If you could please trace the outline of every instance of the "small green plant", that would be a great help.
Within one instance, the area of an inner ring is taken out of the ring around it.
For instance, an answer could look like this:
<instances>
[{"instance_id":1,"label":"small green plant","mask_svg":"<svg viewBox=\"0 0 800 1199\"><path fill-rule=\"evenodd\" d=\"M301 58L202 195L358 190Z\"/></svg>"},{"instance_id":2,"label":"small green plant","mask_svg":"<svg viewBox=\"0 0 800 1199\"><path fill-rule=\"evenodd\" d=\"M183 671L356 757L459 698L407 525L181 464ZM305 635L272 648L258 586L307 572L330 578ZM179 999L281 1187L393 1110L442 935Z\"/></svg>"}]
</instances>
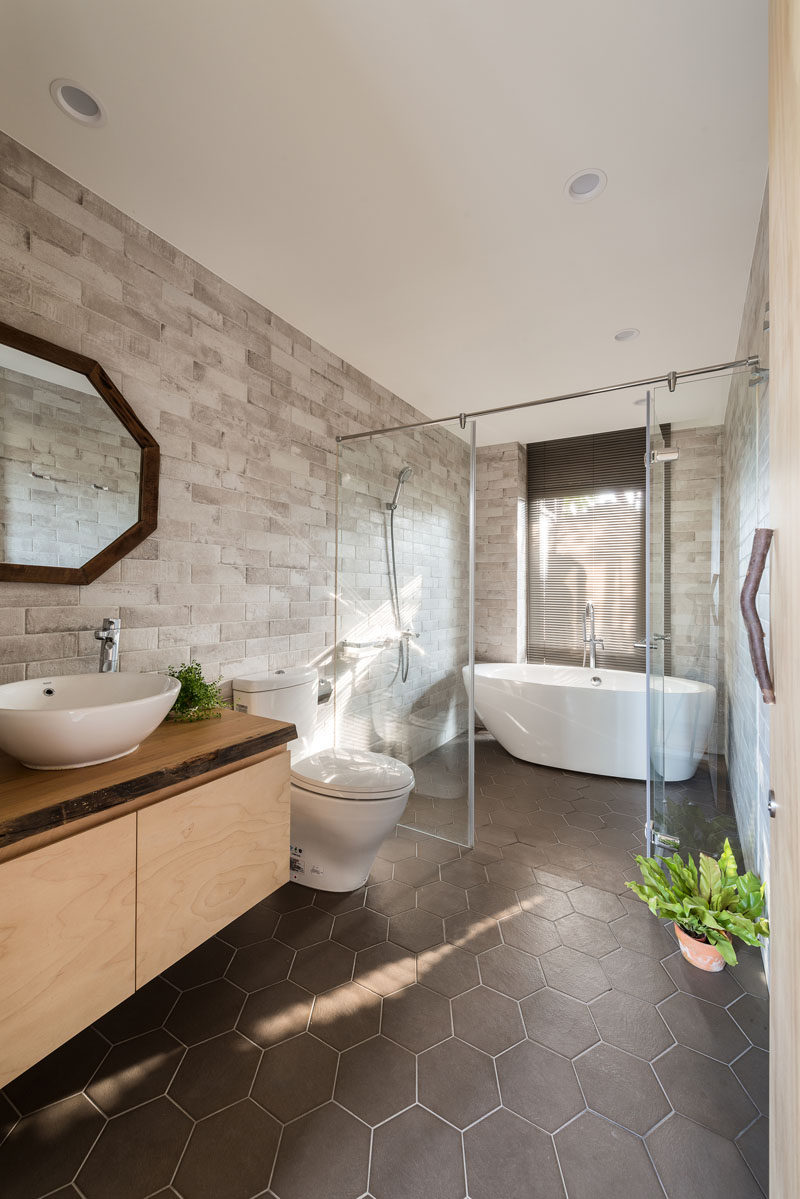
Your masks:
<instances>
[{"instance_id":1,"label":"small green plant","mask_svg":"<svg viewBox=\"0 0 800 1199\"><path fill-rule=\"evenodd\" d=\"M691 936L707 941L717 949L727 963L735 965L738 960L730 937L736 936L749 945L759 945L759 938L769 937L769 922L763 915L765 886L753 871L739 876L736 860L727 837L719 860L701 852L699 871L690 855L685 863L677 853L670 858L660 859L669 870L669 879L655 858L635 857L645 883L626 882L627 886L659 917L672 920Z\"/></svg>"},{"instance_id":2,"label":"small green plant","mask_svg":"<svg viewBox=\"0 0 800 1199\"><path fill-rule=\"evenodd\" d=\"M222 697L219 687L219 678L213 682L204 679L200 663L192 660L188 665L184 663L179 668L169 667L168 674L181 682L181 689L169 715L170 719L180 722L189 722L221 717L221 710L230 706Z\"/></svg>"}]
</instances>

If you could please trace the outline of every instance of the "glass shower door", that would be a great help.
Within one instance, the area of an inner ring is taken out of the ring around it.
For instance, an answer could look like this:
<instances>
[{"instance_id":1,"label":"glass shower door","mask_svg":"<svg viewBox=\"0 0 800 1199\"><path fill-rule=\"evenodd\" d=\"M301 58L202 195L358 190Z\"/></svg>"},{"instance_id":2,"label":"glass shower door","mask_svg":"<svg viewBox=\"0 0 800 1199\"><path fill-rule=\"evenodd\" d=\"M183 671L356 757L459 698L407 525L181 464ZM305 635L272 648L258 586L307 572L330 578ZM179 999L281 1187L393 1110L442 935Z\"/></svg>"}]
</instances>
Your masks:
<instances>
[{"instance_id":1,"label":"glass shower door","mask_svg":"<svg viewBox=\"0 0 800 1199\"><path fill-rule=\"evenodd\" d=\"M646 456L647 496L646 546L647 580L646 629L643 645L646 659L647 723L648 762L647 767L647 853L668 850L677 843L670 833L666 806L665 651L669 638L667 631L667 546L666 527L667 505L667 447L656 409L654 392L647 392L647 452Z\"/></svg>"}]
</instances>

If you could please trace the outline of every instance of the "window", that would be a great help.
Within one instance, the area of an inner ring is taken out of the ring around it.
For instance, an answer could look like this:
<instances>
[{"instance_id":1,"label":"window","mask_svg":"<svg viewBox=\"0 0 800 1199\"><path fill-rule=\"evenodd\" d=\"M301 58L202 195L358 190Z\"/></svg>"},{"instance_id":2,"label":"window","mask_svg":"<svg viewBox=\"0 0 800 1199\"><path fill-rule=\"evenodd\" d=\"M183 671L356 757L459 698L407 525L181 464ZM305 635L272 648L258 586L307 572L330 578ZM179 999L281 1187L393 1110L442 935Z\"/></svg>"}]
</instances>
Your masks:
<instances>
[{"instance_id":1,"label":"window","mask_svg":"<svg viewBox=\"0 0 800 1199\"><path fill-rule=\"evenodd\" d=\"M528 662L580 664L583 657L583 614L588 600L595 605L597 637L604 640L605 650L598 650L598 663L609 668L644 670L645 651L634 649L634 643L645 635L645 461L646 435L643 427L615 432L531 444L527 446L528 469Z\"/></svg>"}]
</instances>

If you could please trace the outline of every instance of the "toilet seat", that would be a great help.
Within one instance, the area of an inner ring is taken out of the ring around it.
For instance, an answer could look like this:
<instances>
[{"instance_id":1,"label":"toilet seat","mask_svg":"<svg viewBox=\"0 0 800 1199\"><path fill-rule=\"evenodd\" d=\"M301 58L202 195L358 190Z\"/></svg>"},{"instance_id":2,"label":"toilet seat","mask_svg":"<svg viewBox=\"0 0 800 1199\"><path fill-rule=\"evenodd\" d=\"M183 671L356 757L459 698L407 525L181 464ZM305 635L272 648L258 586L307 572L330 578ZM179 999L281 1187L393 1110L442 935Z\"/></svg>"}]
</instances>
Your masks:
<instances>
[{"instance_id":1,"label":"toilet seat","mask_svg":"<svg viewBox=\"0 0 800 1199\"><path fill-rule=\"evenodd\" d=\"M387 755L370 751L335 749L327 749L315 753L292 764L291 780L294 785L304 791L340 800L367 801L394 799L408 793L414 785L414 772L405 764Z\"/></svg>"}]
</instances>

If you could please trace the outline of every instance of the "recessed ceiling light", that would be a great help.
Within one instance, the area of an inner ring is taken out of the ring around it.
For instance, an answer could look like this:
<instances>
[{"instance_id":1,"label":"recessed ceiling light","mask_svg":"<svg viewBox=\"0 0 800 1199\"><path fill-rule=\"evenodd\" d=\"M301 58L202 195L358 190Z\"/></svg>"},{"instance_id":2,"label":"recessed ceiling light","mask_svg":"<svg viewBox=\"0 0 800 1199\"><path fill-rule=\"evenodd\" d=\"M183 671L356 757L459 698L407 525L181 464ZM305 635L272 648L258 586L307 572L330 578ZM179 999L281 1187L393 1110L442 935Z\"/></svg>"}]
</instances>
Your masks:
<instances>
[{"instance_id":1,"label":"recessed ceiling light","mask_svg":"<svg viewBox=\"0 0 800 1199\"><path fill-rule=\"evenodd\" d=\"M607 177L604 171L595 168L578 171L566 181L565 190L571 199L578 203L587 202L595 198L604 191L607 183Z\"/></svg>"},{"instance_id":2,"label":"recessed ceiling light","mask_svg":"<svg viewBox=\"0 0 800 1199\"><path fill-rule=\"evenodd\" d=\"M621 329L615 333L614 338L617 342L626 342L634 339L638 337L640 332L639 328L629 327Z\"/></svg>"},{"instance_id":3,"label":"recessed ceiling light","mask_svg":"<svg viewBox=\"0 0 800 1199\"><path fill-rule=\"evenodd\" d=\"M103 105L96 97L75 81L63 78L54 80L50 86L50 95L61 111L82 124L97 127L106 123L106 113Z\"/></svg>"}]
</instances>

